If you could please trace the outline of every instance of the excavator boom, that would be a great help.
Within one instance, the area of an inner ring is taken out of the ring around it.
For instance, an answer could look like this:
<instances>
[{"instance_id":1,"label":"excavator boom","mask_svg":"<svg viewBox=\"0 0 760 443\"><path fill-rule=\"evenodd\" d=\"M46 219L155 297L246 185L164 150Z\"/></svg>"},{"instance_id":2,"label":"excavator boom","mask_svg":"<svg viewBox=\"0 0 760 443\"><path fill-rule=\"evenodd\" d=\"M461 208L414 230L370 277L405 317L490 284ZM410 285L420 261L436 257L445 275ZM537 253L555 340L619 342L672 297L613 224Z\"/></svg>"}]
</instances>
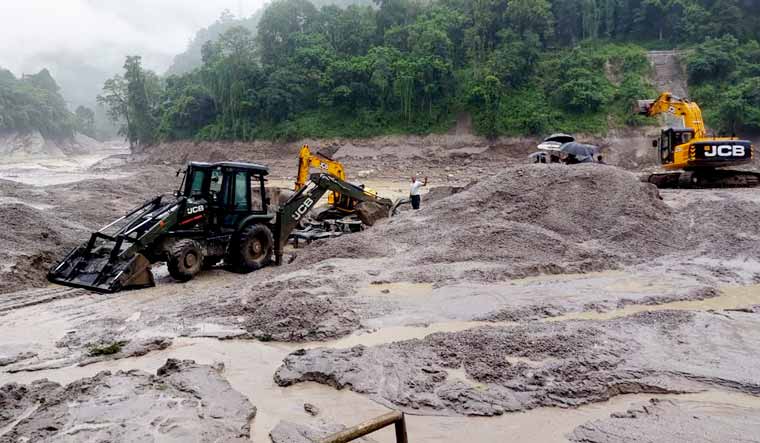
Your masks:
<instances>
[{"instance_id":1,"label":"excavator boom","mask_svg":"<svg viewBox=\"0 0 760 443\"><path fill-rule=\"evenodd\" d=\"M694 138L703 138L707 135L700 107L694 102L678 97L674 96L669 92L664 92L655 100L638 100L639 114L650 117L654 117L664 113L668 113L682 118L684 127L694 130Z\"/></svg>"}]
</instances>

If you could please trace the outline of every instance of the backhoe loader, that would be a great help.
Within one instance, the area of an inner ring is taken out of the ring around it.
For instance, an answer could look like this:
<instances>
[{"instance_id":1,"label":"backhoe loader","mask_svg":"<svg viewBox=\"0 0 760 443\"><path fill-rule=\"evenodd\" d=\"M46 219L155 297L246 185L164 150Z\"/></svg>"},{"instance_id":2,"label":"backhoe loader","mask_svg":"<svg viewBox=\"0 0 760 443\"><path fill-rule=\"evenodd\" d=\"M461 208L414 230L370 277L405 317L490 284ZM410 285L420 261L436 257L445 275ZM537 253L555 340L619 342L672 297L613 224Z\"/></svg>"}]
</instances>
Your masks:
<instances>
[{"instance_id":1,"label":"backhoe loader","mask_svg":"<svg viewBox=\"0 0 760 443\"><path fill-rule=\"evenodd\" d=\"M303 188L307 183L311 170L317 170L328 174L342 181L346 181L346 173L344 165L340 162L331 158L323 153L312 153L309 145L303 145L299 151L298 172L294 188L296 192ZM356 213L359 201L348 196L340 194L332 191L328 196L328 201L329 209L318 216L319 219L340 218ZM374 195L378 195L375 191L362 186L366 193Z\"/></svg>"},{"instance_id":2,"label":"backhoe loader","mask_svg":"<svg viewBox=\"0 0 760 443\"><path fill-rule=\"evenodd\" d=\"M666 170L675 172L658 173L648 176L646 181L653 183L660 188L754 187L760 183L760 174L748 171L717 169L725 167L742 165L751 162L753 157L753 147L751 142L733 137L708 137L700 107L695 103L686 99L677 97L668 92L664 92L655 100L638 100L638 114L652 117L667 113L682 118L683 128L669 128L662 130L660 138L653 141L652 146L658 150L660 162Z\"/></svg>"},{"instance_id":3,"label":"backhoe loader","mask_svg":"<svg viewBox=\"0 0 760 443\"><path fill-rule=\"evenodd\" d=\"M88 289L96 292L111 293L126 289L150 287L156 285L150 268L153 263L166 262L170 275L178 281L188 281L201 271L222 261L232 270L245 273L282 261L283 250L292 231L326 192L332 192L374 205L389 214L393 202L367 193L363 189L325 173L312 174L308 182L275 212L270 210L265 185L268 167L256 164L232 162L210 163L189 162L179 189L171 196L157 196L91 235L88 242L76 248L48 272L48 280L61 285Z\"/></svg>"}]
</instances>

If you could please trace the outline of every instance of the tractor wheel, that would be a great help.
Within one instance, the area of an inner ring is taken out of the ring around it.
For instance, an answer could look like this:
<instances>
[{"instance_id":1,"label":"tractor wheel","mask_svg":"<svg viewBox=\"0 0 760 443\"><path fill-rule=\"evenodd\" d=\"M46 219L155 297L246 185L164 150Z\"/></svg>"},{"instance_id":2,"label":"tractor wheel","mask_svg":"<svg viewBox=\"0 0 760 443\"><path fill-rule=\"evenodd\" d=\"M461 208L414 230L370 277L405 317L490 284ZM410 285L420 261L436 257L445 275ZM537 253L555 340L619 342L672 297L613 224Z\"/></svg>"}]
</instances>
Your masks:
<instances>
[{"instance_id":1,"label":"tractor wheel","mask_svg":"<svg viewBox=\"0 0 760 443\"><path fill-rule=\"evenodd\" d=\"M175 242L168 251L168 257L167 264L170 275L176 280L183 282L191 280L203 267L203 254L197 242L189 239L183 239Z\"/></svg>"},{"instance_id":2,"label":"tractor wheel","mask_svg":"<svg viewBox=\"0 0 760 443\"><path fill-rule=\"evenodd\" d=\"M263 225L258 224L248 226L241 231L237 241L230 245L231 265L235 271L245 273L251 272L263 268L271 263L274 244L273 235L269 228Z\"/></svg>"}]
</instances>

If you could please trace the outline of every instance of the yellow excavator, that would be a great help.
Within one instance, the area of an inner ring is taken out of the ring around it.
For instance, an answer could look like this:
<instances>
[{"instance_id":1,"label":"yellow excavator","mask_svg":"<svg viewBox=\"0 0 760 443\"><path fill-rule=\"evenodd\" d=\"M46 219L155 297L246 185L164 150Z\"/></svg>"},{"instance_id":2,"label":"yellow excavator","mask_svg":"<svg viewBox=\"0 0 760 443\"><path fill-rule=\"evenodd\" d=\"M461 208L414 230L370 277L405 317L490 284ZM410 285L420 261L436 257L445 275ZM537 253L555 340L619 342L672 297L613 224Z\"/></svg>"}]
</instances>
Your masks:
<instances>
[{"instance_id":1,"label":"yellow excavator","mask_svg":"<svg viewBox=\"0 0 760 443\"><path fill-rule=\"evenodd\" d=\"M658 149L660 162L668 172L651 174L646 180L662 188L711 188L734 187L752 187L760 185L760 173L748 171L717 169L727 167L748 164L753 160L753 147L751 142L733 137L709 137L702 116L701 108L693 101L675 96L668 92L664 92L655 100L638 100L638 114L654 117L663 114L668 114L682 118L683 126L679 128L672 127L662 130L660 138L653 141L652 146Z\"/></svg>"},{"instance_id":2,"label":"yellow excavator","mask_svg":"<svg viewBox=\"0 0 760 443\"><path fill-rule=\"evenodd\" d=\"M346 181L346 174L344 165L340 162L331 158L323 153L312 153L309 145L303 145L299 151L298 170L294 190L298 192L309 183L310 174L312 169L320 170L319 172L326 173L342 181ZM335 192L331 192L328 197L329 210L320 214L319 218L337 218L356 213L356 207L359 202L351 197ZM359 186L368 194L376 197L378 193L361 185Z\"/></svg>"}]
</instances>

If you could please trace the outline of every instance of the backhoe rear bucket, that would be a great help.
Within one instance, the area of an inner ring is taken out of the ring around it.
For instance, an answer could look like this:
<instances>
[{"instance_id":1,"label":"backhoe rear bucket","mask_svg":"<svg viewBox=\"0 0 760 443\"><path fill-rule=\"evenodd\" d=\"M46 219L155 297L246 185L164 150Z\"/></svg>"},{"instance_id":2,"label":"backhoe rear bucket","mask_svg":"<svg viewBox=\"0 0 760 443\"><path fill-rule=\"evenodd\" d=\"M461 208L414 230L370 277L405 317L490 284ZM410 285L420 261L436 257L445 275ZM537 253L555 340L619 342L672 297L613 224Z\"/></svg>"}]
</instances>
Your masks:
<instances>
[{"instance_id":1,"label":"backhoe rear bucket","mask_svg":"<svg viewBox=\"0 0 760 443\"><path fill-rule=\"evenodd\" d=\"M150 268L150 262L146 257L138 253L128 259L117 258L113 259L110 254L106 253L99 254L95 252L88 254L87 249L84 245L74 250L57 266L50 271L47 277L50 282L67 286L86 289L103 293L112 293L127 289L133 289L151 287L155 286L153 275Z\"/></svg>"}]
</instances>

